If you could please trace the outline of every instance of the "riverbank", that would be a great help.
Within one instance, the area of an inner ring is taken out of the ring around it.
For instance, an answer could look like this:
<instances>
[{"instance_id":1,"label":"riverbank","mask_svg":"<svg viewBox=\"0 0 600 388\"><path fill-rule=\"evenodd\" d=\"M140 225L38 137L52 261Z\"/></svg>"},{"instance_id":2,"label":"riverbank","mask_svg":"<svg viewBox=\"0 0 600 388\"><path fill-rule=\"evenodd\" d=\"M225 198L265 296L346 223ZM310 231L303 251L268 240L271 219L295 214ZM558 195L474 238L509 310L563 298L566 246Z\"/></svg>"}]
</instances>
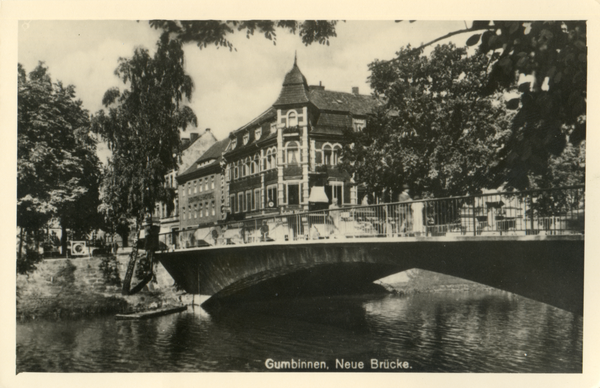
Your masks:
<instances>
[{"instance_id":1,"label":"riverbank","mask_svg":"<svg viewBox=\"0 0 600 388\"><path fill-rule=\"evenodd\" d=\"M129 257L125 252L113 259L97 258L46 259L37 265L37 269L32 274L17 276L16 305L16 319L23 320L45 318L50 319L73 318L82 316L136 312L181 305L185 295L174 287L172 279L159 263L156 269L156 282L151 282L138 294L126 296L121 295L120 281L124 277ZM137 284L135 277L131 284Z\"/></svg>"}]
</instances>

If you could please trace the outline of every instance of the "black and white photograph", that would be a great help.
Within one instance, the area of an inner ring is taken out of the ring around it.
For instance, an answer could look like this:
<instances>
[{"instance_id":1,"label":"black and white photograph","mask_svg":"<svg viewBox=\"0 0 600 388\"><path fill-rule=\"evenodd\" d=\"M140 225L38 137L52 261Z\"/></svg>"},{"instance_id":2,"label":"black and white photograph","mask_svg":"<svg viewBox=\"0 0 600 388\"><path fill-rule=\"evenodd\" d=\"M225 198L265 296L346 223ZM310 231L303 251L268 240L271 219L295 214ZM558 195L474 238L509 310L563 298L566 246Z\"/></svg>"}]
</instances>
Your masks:
<instances>
[{"instance_id":1,"label":"black and white photograph","mask_svg":"<svg viewBox=\"0 0 600 388\"><path fill-rule=\"evenodd\" d=\"M12 136L5 146L4 167L12 186L7 189L6 255L3 309L10 312L6 353L0 385L14 386L75 377L118 385L144 376L144 385L177 386L182 375L197 385L220 378L278 378L269 384L297 386L312 379L316 386L356 386L372 382L382 386L418 386L428 380L460 386L503 381L517 387L564 383L573 386L598 387L596 338L594 292L593 238L585 241L586 224L594 232L594 131L587 131L588 88L594 75L592 34L597 28L598 3L582 1L563 14L556 9L530 13L487 12L474 2L456 3L451 15L422 6L416 14L378 2L375 16L329 11L322 16L308 12L248 12L202 12L199 3L168 11L111 13L99 3L70 16L67 3L57 3L66 16L4 8L2 37L14 39L10 60L2 59L3 128Z\"/></svg>"}]
</instances>

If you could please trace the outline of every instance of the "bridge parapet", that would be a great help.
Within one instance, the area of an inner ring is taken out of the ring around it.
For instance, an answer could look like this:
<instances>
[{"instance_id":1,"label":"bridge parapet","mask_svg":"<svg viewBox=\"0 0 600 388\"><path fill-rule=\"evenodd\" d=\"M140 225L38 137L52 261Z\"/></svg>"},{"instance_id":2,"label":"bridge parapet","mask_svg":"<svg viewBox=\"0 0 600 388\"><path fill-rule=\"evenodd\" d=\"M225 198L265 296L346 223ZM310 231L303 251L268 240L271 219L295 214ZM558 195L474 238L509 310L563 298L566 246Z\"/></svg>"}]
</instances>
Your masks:
<instances>
[{"instance_id":1,"label":"bridge parapet","mask_svg":"<svg viewBox=\"0 0 600 388\"><path fill-rule=\"evenodd\" d=\"M402 238L457 237L486 238L493 236L578 235L584 235L585 187L579 186L536 190L488 193L470 196L443 198L430 198L421 200L361 206L353 206L310 212L271 215L251 218L233 222L223 222L213 226L186 230L160 235L161 249L170 251L195 247L277 242L355 238L384 238L395 239Z\"/></svg>"}]
</instances>

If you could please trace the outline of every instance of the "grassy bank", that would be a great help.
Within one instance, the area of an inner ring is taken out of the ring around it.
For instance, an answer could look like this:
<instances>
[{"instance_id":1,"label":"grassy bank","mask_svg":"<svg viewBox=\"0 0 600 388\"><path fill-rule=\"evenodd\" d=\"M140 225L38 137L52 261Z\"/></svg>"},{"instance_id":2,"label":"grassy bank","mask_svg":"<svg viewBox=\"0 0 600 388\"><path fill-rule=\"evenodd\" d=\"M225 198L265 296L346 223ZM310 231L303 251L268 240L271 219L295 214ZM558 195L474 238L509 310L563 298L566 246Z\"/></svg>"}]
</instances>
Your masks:
<instances>
[{"instance_id":1,"label":"grassy bank","mask_svg":"<svg viewBox=\"0 0 600 388\"><path fill-rule=\"evenodd\" d=\"M128 256L123 255L111 260L100 258L88 258L44 260L31 275L17 275L16 304L16 319L62 318L143 311L168 306L180 305L182 293L176 291L168 274L160 264L157 269L157 282L151 283L136 295L122 296L120 282L125 274ZM131 284L136 284L135 278Z\"/></svg>"}]
</instances>

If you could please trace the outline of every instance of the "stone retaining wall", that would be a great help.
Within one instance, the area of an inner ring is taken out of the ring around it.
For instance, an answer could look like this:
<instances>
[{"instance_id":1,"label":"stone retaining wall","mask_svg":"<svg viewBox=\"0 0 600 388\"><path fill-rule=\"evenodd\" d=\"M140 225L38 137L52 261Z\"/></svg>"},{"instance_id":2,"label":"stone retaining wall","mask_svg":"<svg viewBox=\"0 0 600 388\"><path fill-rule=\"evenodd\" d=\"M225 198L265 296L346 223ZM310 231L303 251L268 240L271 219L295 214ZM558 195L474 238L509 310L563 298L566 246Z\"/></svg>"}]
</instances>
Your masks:
<instances>
[{"instance_id":1,"label":"stone retaining wall","mask_svg":"<svg viewBox=\"0 0 600 388\"><path fill-rule=\"evenodd\" d=\"M139 294L128 296L121 296L121 285L111 284L107 281L101 268L102 258L72 258L70 259L46 259L37 265L37 269L32 274L26 275L17 275L16 306L17 318L64 317L108 313L119 313L145 310L170 305L176 305L181 303L182 292L177 292L173 286L173 280L160 263L156 268L156 274L157 282L150 282ZM129 258L127 254L117 256L117 269L120 280L124 278ZM138 280L134 279L131 284L136 284Z\"/></svg>"}]
</instances>

